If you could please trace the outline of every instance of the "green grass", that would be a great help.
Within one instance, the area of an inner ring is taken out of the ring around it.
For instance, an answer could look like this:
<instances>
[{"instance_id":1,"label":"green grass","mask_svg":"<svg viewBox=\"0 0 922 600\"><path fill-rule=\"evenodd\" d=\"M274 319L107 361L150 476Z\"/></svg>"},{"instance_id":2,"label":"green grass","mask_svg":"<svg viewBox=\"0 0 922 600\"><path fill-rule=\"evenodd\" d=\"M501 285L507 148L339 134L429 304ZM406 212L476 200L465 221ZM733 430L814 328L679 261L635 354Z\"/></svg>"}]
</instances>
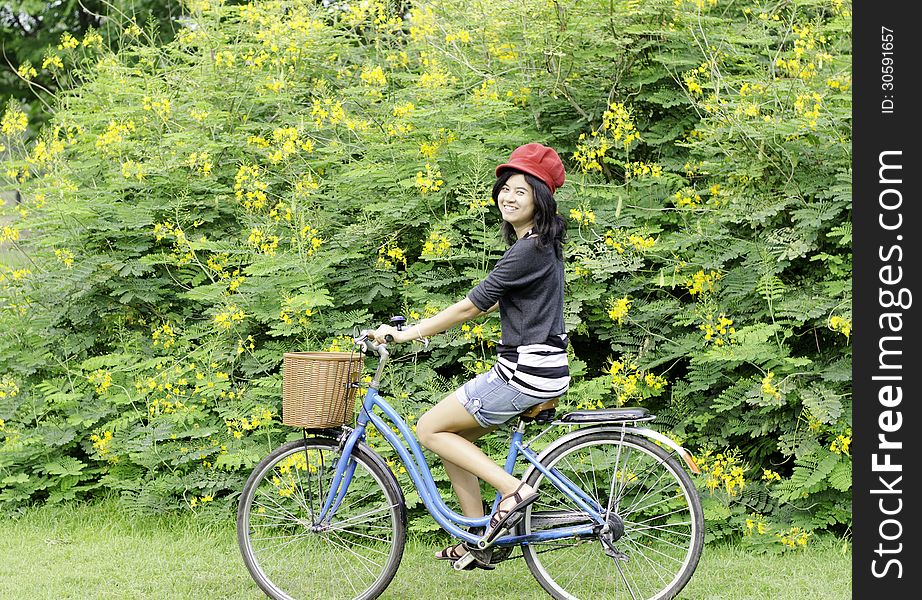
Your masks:
<instances>
[{"instance_id":1,"label":"green grass","mask_svg":"<svg viewBox=\"0 0 922 600\"><path fill-rule=\"evenodd\" d=\"M264 598L247 573L238 552L233 524L210 524L191 515L137 518L127 514L113 501L82 506L32 508L13 518L0 518L0 598L58 599L97 599L218 600ZM690 600L843 600L851 598L851 553L848 545L833 538L813 540L805 551L782 555L756 555L732 546L708 546L693 578L679 598ZM396 599L471 598L548 599L521 559L503 563L494 571L453 572L448 564L430 559L438 543L411 538L397 576L382 598Z\"/></svg>"}]
</instances>

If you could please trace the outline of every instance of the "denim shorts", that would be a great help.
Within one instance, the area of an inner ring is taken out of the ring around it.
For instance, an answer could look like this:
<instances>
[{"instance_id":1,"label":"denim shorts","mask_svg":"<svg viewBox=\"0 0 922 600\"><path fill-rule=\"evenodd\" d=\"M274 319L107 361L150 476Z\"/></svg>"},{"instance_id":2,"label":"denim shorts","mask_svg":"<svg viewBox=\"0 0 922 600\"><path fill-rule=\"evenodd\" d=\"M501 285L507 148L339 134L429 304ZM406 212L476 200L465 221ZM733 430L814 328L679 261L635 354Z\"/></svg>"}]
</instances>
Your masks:
<instances>
[{"instance_id":1,"label":"denim shorts","mask_svg":"<svg viewBox=\"0 0 922 600\"><path fill-rule=\"evenodd\" d=\"M495 427L504 423L531 407L549 400L528 395L516 389L502 379L493 369L492 370L481 374L466 383L456 391L456 396L462 405L482 427L487 428Z\"/></svg>"}]
</instances>

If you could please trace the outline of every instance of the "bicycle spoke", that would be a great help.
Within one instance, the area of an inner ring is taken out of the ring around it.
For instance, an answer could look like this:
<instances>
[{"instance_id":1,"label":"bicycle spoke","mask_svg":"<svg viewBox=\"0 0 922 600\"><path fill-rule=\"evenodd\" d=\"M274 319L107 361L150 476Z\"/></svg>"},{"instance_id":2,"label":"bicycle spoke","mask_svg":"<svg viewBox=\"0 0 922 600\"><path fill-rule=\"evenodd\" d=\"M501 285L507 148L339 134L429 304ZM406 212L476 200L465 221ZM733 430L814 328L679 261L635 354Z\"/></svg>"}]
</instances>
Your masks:
<instances>
[{"instance_id":1,"label":"bicycle spoke","mask_svg":"<svg viewBox=\"0 0 922 600\"><path fill-rule=\"evenodd\" d=\"M328 532L335 535L339 538L343 537L338 534L342 532L376 542L383 542L386 547L387 541L355 531L349 530L336 530ZM386 556L387 556L388 552L376 549L369 545L366 545L365 548L372 552Z\"/></svg>"},{"instance_id":2,"label":"bicycle spoke","mask_svg":"<svg viewBox=\"0 0 922 600\"><path fill-rule=\"evenodd\" d=\"M282 550L290 546L295 542L299 541L309 536L309 533L301 536L292 538L285 542L269 545L264 547L254 548L254 553L262 555L267 551L272 550L269 554L263 556L263 560L268 560L272 558Z\"/></svg>"},{"instance_id":3,"label":"bicycle spoke","mask_svg":"<svg viewBox=\"0 0 922 600\"><path fill-rule=\"evenodd\" d=\"M298 477L298 486L299 496L302 502L301 503L305 510L312 520L317 513L315 512L313 504L313 497L310 493L307 498L304 497L304 489L310 490L309 485L305 486L301 477L300 471L296 469L296 473ZM307 462L308 478L309 480L309 474L310 464Z\"/></svg>"},{"instance_id":4,"label":"bicycle spoke","mask_svg":"<svg viewBox=\"0 0 922 600\"><path fill-rule=\"evenodd\" d=\"M655 540L659 543L676 548L685 552L688 546L687 544L678 544L670 541L660 536L655 536L651 534L647 531L632 531L631 533L638 533L641 535L651 538ZM681 560L678 562L682 562Z\"/></svg>"},{"instance_id":5,"label":"bicycle spoke","mask_svg":"<svg viewBox=\"0 0 922 600\"><path fill-rule=\"evenodd\" d=\"M629 533L639 533L646 532L650 530L658 531L669 534L670 536L691 537L690 533L683 530L687 527L690 528L690 522L679 523L681 522L667 524L667 525L636 527L633 523L625 522L625 527L628 529ZM670 527L682 528L682 530L678 531L670 529Z\"/></svg>"},{"instance_id":6,"label":"bicycle spoke","mask_svg":"<svg viewBox=\"0 0 922 600\"><path fill-rule=\"evenodd\" d=\"M359 519L361 519L369 515L376 514L384 512L388 512L392 510L393 506L384 506L358 515L341 520L335 522L332 526L334 529L340 526L355 523Z\"/></svg>"},{"instance_id":7,"label":"bicycle spoke","mask_svg":"<svg viewBox=\"0 0 922 600\"><path fill-rule=\"evenodd\" d=\"M266 492L260 489L261 490L257 490L265 499L271 502L275 507L273 510L278 514L284 514L288 516L291 520L298 520L297 516L273 498ZM268 510L271 508L267 505L261 505Z\"/></svg>"},{"instance_id":8,"label":"bicycle spoke","mask_svg":"<svg viewBox=\"0 0 922 600\"><path fill-rule=\"evenodd\" d=\"M625 514L629 514L635 510L636 505L648 496L652 490L652 485L644 495L634 501L634 503L622 511ZM662 462L650 467L645 467L648 471L643 480L637 484L641 487L649 477L651 472L655 469L662 466ZM655 482L654 485L660 481L664 477L669 474L664 469Z\"/></svg>"},{"instance_id":9,"label":"bicycle spoke","mask_svg":"<svg viewBox=\"0 0 922 600\"><path fill-rule=\"evenodd\" d=\"M668 497L657 501L650 504L644 505L643 507L628 511L625 511L620 514L624 515L629 515L636 512L644 512L648 511L654 507L662 504L671 502L675 499Z\"/></svg>"},{"instance_id":10,"label":"bicycle spoke","mask_svg":"<svg viewBox=\"0 0 922 600\"><path fill-rule=\"evenodd\" d=\"M335 580L331 578L328 581L328 589L334 585L342 585L343 580L349 585L354 594L358 592L355 583L361 579L361 571L353 563L347 555L348 547L338 543L333 540L329 539L325 541L339 558L337 560L337 565L345 566L349 568L351 576L339 578Z\"/></svg>"},{"instance_id":11,"label":"bicycle spoke","mask_svg":"<svg viewBox=\"0 0 922 600\"><path fill-rule=\"evenodd\" d=\"M634 592L633 586L631 581L629 581L627 575L624 571L623 567L620 562L616 561L616 567L626 588L631 595L631 600L640 600Z\"/></svg>"},{"instance_id":12,"label":"bicycle spoke","mask_svg":"<svg viewBox=\"0 0 922 600\"><path fill-rule=\"evenodd\" d=\"M345 551L354 557L360 559L358 564L365 568L368 573L372 575L376 575L369 565L377 565L374 561L362 554L358 552L349 544L343 540L338 535L334 534L335 535L328 538L331 543L335 543ZM388 554L384 552L378 552L385 557ZM337 539L334 542L334 537Z\"/></svg>"},{"instance_id":13,"label":"bicycle spoke","mask_svg":"<svg viewBox=\"0 0 922 600\"><path fill-rule=\"evenodd\" d=\"M637 541L629 537L625 537L618 541L626 544L631 545L639 551L642 555L646 555L646 552L651 552L671 561L681 564L683 559L672 556L662 551L647 545L642 545Z\"/></svg>"},{"instance_id":14,"label":"bicycle spoke","mask_svg":"<svg viewBox=\"0 0 922 600\"><path fill-rule=\"evenodd\" d=\"M627 467L631 454L632 450L618 446L618 455L613 464L611 475L611 484L609 490L609 499L607 509L607 514L611 514L612 510L620 511L620 502L627 485L628 481L627 473L630 472ZM621 468L622 475L621 480L619 483L618 470L619 465L623 465Z\"/></svg>"},{"instance_id":15,"label":"bicycle spoke","mask_svg":"<svg viewBox=\"0 0 922 600\"><path fill-rule=\"evenodd\" d=\"M634 525L642 525L652 520L657 519L662 519L665 517L682 512L682 513L687 512L687 509L675 509L675 510L665 513L660 514L641 521L631 521L624 519L625 524L629 522ZM687 525L690 525L690 522L683 522Z\"/></svg>"}]
</instances>

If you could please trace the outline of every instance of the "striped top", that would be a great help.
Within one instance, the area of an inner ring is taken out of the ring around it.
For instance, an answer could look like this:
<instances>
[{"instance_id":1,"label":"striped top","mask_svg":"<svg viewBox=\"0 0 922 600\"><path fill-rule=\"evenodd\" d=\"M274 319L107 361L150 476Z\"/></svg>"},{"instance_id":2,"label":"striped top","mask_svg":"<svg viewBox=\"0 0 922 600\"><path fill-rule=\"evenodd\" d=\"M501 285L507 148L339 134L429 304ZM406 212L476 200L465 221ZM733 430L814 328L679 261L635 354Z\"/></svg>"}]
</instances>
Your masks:
<instances>
[{"instance_id":1,"label":"striped top","mask_svg":"<svg viewBox=\"0 0 922 600\"><path fill-rule=\"evenodd\" d=\"M532 344L520 346L508 346L501 344L497 345L498 360L493 369L502 379L518 390L529 395L541 398L553 398L561 396L567 391L570 382L567 351L568 338L564 333L550 337L545 343Z\"/></svg>"},{"instance_id":2,"label":"striped top","mask_svg":"<svg viewBox=\"0 0 922 600\"><path fill-rule=\"evenodd\" d=\"M513 243L487 276L467 296L478 309L485 311L499 302L502 338L497 346L498 360L493 369L505 381L519 391L538 398L554 398L566 392L569 384L567 349L568 342L563 317L564 270L563 261L557 258L552 246L540 244L537 236L527 235Z\"/></svg>"}]
</instances>

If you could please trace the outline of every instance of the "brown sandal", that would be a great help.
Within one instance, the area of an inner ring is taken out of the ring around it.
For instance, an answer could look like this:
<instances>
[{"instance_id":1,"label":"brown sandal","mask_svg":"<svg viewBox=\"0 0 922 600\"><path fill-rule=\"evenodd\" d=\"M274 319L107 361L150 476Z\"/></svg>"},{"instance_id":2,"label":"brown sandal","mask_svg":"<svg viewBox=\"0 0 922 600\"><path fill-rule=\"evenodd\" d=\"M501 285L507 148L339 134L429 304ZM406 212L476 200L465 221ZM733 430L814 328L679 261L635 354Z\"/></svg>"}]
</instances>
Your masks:
<instances>
[{"instance_id":1,"label":"brown sandal","mask_svg":"<svg viewBox=\"0 0 922 600\"><path fill-rule=\"evenodd\" d=\"M464 542L459 543L445 548L435 554L435 558L439 560L449 560L453 564L458 560L465 556L470 550ZM475 568L479 568L485 570L493 570L496 566L489 564L489 556L493 554L491 550L489 551L476 551L474 560L465 567L464 570L471 570ZM479 534L483 532L483 527L468 529L472 533ZM476 558L479 554L480 558Z\"/></svg>"},{"instance_id":2,"label":"brown sandal","mask_svg":"<svg viewBox=\"0 0 922 600\"><path fill-rule=\"evenodd\" d=\"M453 562L464 556L468 552L463 542L452 546L447 547L435 554L435 558L439 560L449 560Z\"/></svg>"},{"instance_id":3,"label":"brown sandal","mask_svg":"<svg viewBox=\"0 0 922 600\"><path fill-rule=\"evenodd\" d=\"M453 564L469 552L467 547L463 542L452 546L450 546L435 554L435 558L439 560L450 560ZM486 570L492 570L496 567L475 557L463 570L472 570L475 568ZM485 551L477 551L476 552L482 553ZM489 550L485 552L491 552Z\"/></svg>"},{"instance_id":4,"label":"brown sandal","mask_svg":"<svg viewBox=\"0 0 922 600\"><path fill-rule=\"evenodd\" d=\"M522 518L521 511L538 499L540 493L536 490L526 496L522 496L520 491L525 482L521 482L517 488L511 493L503 497L500 502L495 513L491 518L489 526L486 531L482 543L490 544L499 534L505 528L509 528L515 525ZM516 504L508 509L499 508L506 499L515 499Z\"/></svg>"}]
</instances>

